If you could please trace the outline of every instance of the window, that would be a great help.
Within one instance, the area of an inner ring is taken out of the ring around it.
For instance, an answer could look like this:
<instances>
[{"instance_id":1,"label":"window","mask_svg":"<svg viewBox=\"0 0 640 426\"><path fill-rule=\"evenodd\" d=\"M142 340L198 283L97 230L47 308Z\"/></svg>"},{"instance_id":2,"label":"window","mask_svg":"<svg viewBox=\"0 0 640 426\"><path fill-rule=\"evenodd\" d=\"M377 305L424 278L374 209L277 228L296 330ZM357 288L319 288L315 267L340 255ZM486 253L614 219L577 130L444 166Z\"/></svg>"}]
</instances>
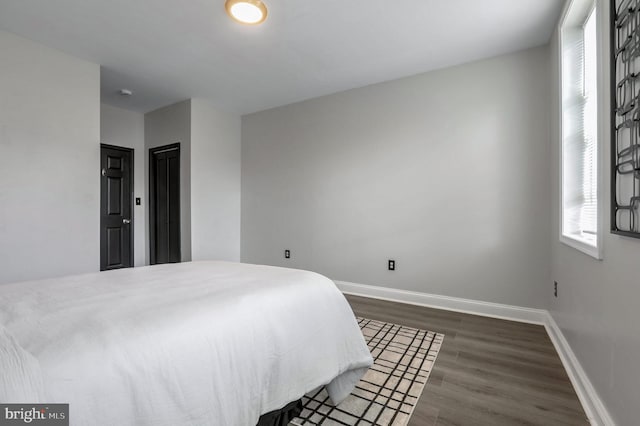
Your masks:
<instances>
[{"instance_id":1,"label":"window","mask_svg":"<svg viewBox=\"0 0 640 426\"><path fill-rule=\"evenodd\" d=\"M561 25L560 37L562 98L561 103L562 126L561 149L561 241L597 258L601 258L601 232L598 196L599 191L598 118L598 76L597 13L593 0L572 0L564 16Z\"/></svg>"}]
</instances>

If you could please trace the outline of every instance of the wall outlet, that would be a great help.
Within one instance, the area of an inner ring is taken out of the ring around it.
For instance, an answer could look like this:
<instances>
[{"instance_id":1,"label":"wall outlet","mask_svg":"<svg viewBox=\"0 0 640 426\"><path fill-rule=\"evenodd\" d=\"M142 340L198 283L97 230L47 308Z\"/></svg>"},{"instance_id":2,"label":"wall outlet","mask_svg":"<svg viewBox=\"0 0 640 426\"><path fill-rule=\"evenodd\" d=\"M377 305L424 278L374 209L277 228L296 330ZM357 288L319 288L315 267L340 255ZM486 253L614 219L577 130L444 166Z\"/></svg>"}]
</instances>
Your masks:
<instances>
[{"instance_id":1,"label":"wall outlet","mask_svg":"<svg viewBox=\"0 0 640 426\"><path fill-rule=\"evenodd\" d=\"M395 265L396 267L395 260L388 260L388 270L393 271L395 270Z\"/></svg>"},{"instance_id":2,"label":"wall outlet","mask_svg":"<svg viewBox=\"0 0 640 426\"><path fill-rule=\"evenodd\" d=\"M288 249L284 251L284 257L287 259L291 258L290 257L290 249L289 251Z\"/></svg>"},{"instance_id":3,"label":"wall outlet","mask_svg":"<svg viewBox=\"0 0 640 426\"><path fill-rule=\"evenodd\" d=\"M554 281L554 297L558 298L558 285L557 281Z\"/></svg>"}]
</instances>

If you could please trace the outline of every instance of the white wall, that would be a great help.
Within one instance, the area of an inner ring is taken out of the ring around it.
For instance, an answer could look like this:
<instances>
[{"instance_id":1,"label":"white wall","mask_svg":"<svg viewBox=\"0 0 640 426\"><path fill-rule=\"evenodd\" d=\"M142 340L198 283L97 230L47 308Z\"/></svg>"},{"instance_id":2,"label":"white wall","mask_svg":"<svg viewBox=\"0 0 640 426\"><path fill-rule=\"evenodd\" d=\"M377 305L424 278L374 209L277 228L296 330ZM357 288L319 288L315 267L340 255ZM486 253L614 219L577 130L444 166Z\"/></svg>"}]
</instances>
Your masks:
<instances>
[{"instance_id":1,"label":"white wall","mask_svg":"<svg viewBox=\"0 0 640 426\"><path fill-rule=\"evenodd\" d=\"M550 222L550 198L548 124L548 49L544 47L358 89L244 116L242 120L242 261L311 269L338 280L532 307L544 307L550 276L549 236ZM387 272L387 259L397 260L397 271ZM283 257L283 249L293 250L289 262Z\"/></svg>"},{"instance_id":2,"label":"white wall","mask_svg":"<svg viewBox=\"0 0 640 426\"><path fill-rule=\"evenodd\" d=\"M144 130L145 146L145 176L149 176L149 149L179 142L180 146L180 199L181 233L181 253L182 261L191 261L191 255L191 135L191 100L186 100L156 110L145 114L145 126ZM145 199L149 200L149 193L148 184L145 184ZM148 217L148 202L145 206L145 216ZM149 235L148 223L146 224L147 235Z\"/></svg>"},{"instance_id":3,"label":"white wall","mask_svg":"<svg viewBox=\"0 0 640 426\"><path fill-rule=\"evenodd\" d=\"M134 197L140 197L142 202L140 206L134 205L133 217L134 233L134 266L140 266L148 264L147 251L146 217L145 208L147 201L145 194L146 178L145 172L144 117L142 113L134 112L110 106L105 104L101 104L101 117L100 138L102 143L134 149Z\"/></svg>"},{"instance_id":4,"label":"white wall","mask_svg":"<svg viewBox=\"0 0 640 426\"><path fill-rule=\"evenodd\" d=\"M191 202L192 256L193 260L218 259L236 261L240 261L240 196L241 124L240 117L217 109L204 100L191 99Z\"/></svg>"},{"instance_id":5,"label":"white wall","mask_svg":"<svg viewBox=\"0 0 640 426\"><path fill-rule=\"evenodd\" d=\"M552 208L553 216L552 239L552 278L559 283L559 298L549 297L549 308L600 396L618 425L638 424L640 369L638 358L640 351L640 334L638 330L640 290L640 240L617 236L610 233L610 151L609 118L607 109L610 104L609 73L608 1L598 1L601 59L600 104L604 119L600 140L604 154L603 165L604 193L601 197L605 212L604 259L599 261L559 242L560 133L559 122L559 66L556 33L551 42L551 73L553 85L553 94L550 105L552 120L551 132L552 146Z\"/></svg>"},{"instance_id":6,"label":"white wall","mask_svg":"<svg viewBox=\"0 0 640 426\"><path fill-rule=\"evenodd\" d=\"M0 282L9 282L78 273L99 270L99 219L100 197L99 151L100 131L100 71L98 66L4 32L0 32L0 50L1 54L0 81Z\"/></svg>"}]
</instances>

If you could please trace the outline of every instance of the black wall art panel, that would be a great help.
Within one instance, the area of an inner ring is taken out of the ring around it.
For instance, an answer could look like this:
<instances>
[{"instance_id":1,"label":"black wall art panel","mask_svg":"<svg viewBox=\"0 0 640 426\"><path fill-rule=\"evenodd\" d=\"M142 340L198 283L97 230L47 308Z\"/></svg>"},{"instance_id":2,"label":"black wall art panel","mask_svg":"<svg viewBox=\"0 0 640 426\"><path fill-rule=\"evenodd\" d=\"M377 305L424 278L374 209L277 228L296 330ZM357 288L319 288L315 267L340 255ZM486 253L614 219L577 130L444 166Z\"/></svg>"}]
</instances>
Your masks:
<instances>
[{"instance_id":1,"label":"black wall art panel","mask_svg":"<svg viewBox=\"0 0 640 426\"><path fill-rule=\"evenodd\" d=\"M640 33L640 0L611 0L611 29L612 123L611 160L611 232L640 239Z\"/></svg>"}]
</instances>

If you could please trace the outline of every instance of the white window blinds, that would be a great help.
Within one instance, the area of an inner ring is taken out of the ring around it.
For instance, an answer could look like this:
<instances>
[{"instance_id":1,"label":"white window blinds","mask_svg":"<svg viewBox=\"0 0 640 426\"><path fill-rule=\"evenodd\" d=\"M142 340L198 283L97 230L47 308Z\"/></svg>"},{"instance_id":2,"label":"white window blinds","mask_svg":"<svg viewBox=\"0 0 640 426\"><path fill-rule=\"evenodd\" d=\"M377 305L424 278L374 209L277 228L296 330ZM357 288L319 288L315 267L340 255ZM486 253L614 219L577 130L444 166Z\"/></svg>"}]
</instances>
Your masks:
<instances>
[{"instance_id":1,"label":"white window blinds","mask_svg":"<svg viewBox=\"0 0 640 426\"><path fill-rule=\"evenodd\" d=\"M583 117L584 140L582 177L583 187L583 203L580 218L580 229L585 233L596 235L597 227L597 154L596 146L598 126L597 125L597 47L595 11L592 11L584 26L584 112Z\"/></svg>"},{"instance_id":2,"label":"white window blinds","mask_svg":"<svg viewBox=\"0 0 640 426\"><path fill-rule=\"evenodd\" d=\"M590 12L582 15L577 24L564 25L562 29L562 206L562 235L592 247L597 247L598 217L598 191L597 144L598 140L597 67L597 38L595 9L591 8Z\"/></svg>"}]
</instances>

